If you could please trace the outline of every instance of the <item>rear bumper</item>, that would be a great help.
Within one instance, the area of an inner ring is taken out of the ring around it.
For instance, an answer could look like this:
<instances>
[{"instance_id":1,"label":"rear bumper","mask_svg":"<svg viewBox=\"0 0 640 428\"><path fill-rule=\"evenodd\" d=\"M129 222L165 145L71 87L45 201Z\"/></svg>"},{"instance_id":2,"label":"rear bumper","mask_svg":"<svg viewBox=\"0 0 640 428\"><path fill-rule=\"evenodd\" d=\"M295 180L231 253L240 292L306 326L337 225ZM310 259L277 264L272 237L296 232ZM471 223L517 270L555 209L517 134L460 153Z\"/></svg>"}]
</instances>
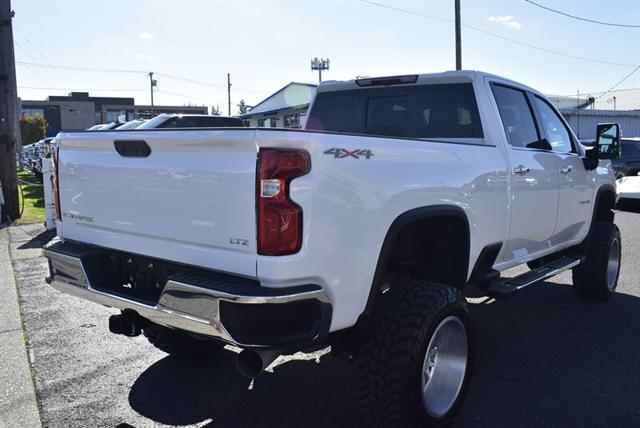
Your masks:
<instances>
[{"instance_id":1,"label":"rear bumper","mask_svg":"<svg viewBox=\"0 0 640 428\"><path fill-rule=\"evenodd\" d=\"M283 288L262 288L257 282L218 273L173 265L169 262L157 261L171 267L174 273L167 276L158 298L152 302L119 293L115 287L105 288L105 269L103 265L107 255L112 259L128 255L96 247L64 242L57 242L43 249L49 261L50 277L46 281L59 291L113 308L134 311L151 322L197 334L212 337L243 348L260 347L288 347L298 345L311 345L324 339L328 333L331 320L331 304L321 287L312 284ZM150 259L129 255L147 264Z\"/></svg>"}]
</instances>

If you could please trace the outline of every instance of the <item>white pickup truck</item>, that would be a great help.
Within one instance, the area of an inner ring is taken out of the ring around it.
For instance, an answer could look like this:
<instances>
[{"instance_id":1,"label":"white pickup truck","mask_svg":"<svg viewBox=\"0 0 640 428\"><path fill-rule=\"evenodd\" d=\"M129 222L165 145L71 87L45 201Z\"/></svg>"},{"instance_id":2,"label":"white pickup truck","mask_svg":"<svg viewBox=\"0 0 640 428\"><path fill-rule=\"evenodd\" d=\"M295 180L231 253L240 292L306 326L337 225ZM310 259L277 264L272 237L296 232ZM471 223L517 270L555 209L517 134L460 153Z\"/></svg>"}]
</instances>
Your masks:
<instances>
[{"instance_id":1,"label":"white pickup truck","mask_svg":"<svg viewBox=\"0 0 640 428\"><path fill-rule=\"evenodd\" d=\"M123 311L109 320L111 332L132 336L144 333L154 345L168 352L205 356L230 343L242 349L236 362L241 373L254 378L280 354L332 345L334 353L353 357L357 373L358 401L368 426L444 425L452 421L470 378L473 354L473 332L464 292L480 289L493 298L505 296L571 268L577 296L604 301L615 291L620 267L621 237L613 221L616 196L610 159L619 144L619 125L599 125L595 149L586 151L558 112L541 93L521 84L482 72L458 71L438 74L398 76L322 83L310 109L305 130L231 128L78 132L60 133L56 164L58 241L44 249L51 268L47 281L57 289ZM502 278L499 272L527 263L530 270L514 278Z\"/></svg>"}]
</instances>

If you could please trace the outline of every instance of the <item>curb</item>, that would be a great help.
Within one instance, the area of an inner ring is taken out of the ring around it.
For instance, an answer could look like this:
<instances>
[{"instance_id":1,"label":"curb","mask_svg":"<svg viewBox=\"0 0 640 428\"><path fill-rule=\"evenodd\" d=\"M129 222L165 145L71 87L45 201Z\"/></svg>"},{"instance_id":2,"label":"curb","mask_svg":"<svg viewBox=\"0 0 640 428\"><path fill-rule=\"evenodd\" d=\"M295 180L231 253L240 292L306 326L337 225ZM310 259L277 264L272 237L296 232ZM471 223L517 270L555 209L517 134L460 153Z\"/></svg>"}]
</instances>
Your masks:
<instances>
[{"instance_id":1,"label":"curb","mask_svg":"<svg viewBox=\"0 0 640 428\"><path fill-rule=\"evenodd\" d=\"M38 427L42 426L25 340L18 299L16 284L9 249L9 229L0 229L0 303L0 344L0 386L0 427Z\"/></svg>"}]
</instances>

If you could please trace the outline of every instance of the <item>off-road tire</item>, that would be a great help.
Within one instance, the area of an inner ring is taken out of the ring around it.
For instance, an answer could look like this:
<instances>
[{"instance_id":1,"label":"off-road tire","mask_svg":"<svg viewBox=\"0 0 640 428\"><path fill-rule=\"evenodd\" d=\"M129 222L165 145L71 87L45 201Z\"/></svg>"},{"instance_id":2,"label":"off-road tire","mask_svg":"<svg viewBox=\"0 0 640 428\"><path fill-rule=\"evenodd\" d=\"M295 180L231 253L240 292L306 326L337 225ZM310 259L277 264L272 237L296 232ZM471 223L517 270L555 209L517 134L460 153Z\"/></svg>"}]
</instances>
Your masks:
<instances>
[{"instance_id":1,"label":"off-road tire","mask_svg":"<svg viewBox=\"0 0 640 428\"><path fill-rule=\"evenodd\" d=\"M144 328L143 333L144 335L154 347L168 354L176 356L191 358L205 358L220 350L224 347L224 343L215 340L199 339L192 336L185 332L153 324Z\"/></svg>"},{"instance_id":2,"label":"off-road tire","mask_svg":"<svg viewBox=\"0 0 640 428\"><path fill-rule=\"evenodd\" d=\"M465 299L461 292L454 288L421 280L410 280L391 284L391 288L377 302L370 335L354 356L356 375L356 393L357 403L366 426L402 427L425 426L449 426L462 402L470 378L474 352L471 316L467 308ZM459 395L450 410L438 420L430 416L423 405L421 386L422 366L427 348L436 328L443 319L453 315L458 317L466 328L468 351L467 367Z\"/></svg>"},{"instance_id":3,"label":"off-road tire","mask_svg":"<svg viewBox=\"0 0 640 428\"><path fill-rule=\"evenodd\" d=\"M573 269L573 282L574 288L578 296L587 300L607 300L615 293L615 289L619 278L621 250L622 246L620 232L617 226L613 222L600 221L596 221L591 232L590 240L587 245L585 261ZM618 263L615 281L612 288L610 286L608 277L609 273L609 260L610 252L616 241L618 250Z\"/></svg>"}]
</instances>

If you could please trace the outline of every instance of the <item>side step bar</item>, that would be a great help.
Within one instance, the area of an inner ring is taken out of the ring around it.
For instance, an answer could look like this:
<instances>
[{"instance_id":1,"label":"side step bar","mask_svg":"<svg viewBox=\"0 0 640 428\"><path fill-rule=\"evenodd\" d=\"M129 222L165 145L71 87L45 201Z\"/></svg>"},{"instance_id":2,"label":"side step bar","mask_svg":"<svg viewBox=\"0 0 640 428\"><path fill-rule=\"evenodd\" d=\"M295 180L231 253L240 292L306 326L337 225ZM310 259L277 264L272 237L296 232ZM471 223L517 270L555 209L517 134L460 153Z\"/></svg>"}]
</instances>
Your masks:
<instances>
[{"instance_id":1,"label":"side step bar","mask_svg":"<svg viewBox=\"0 0 640 428\"><path fill-rule=\"evenodd\" d=\"M496 298L509 296L526 287L542 282L547 279L557 275L578 265L583 261L583 258L570 256L565 256L548 263L542 266L510 279L501 279L491 284L487 290L489 296Z\"/></svg>"}]
</instances>

